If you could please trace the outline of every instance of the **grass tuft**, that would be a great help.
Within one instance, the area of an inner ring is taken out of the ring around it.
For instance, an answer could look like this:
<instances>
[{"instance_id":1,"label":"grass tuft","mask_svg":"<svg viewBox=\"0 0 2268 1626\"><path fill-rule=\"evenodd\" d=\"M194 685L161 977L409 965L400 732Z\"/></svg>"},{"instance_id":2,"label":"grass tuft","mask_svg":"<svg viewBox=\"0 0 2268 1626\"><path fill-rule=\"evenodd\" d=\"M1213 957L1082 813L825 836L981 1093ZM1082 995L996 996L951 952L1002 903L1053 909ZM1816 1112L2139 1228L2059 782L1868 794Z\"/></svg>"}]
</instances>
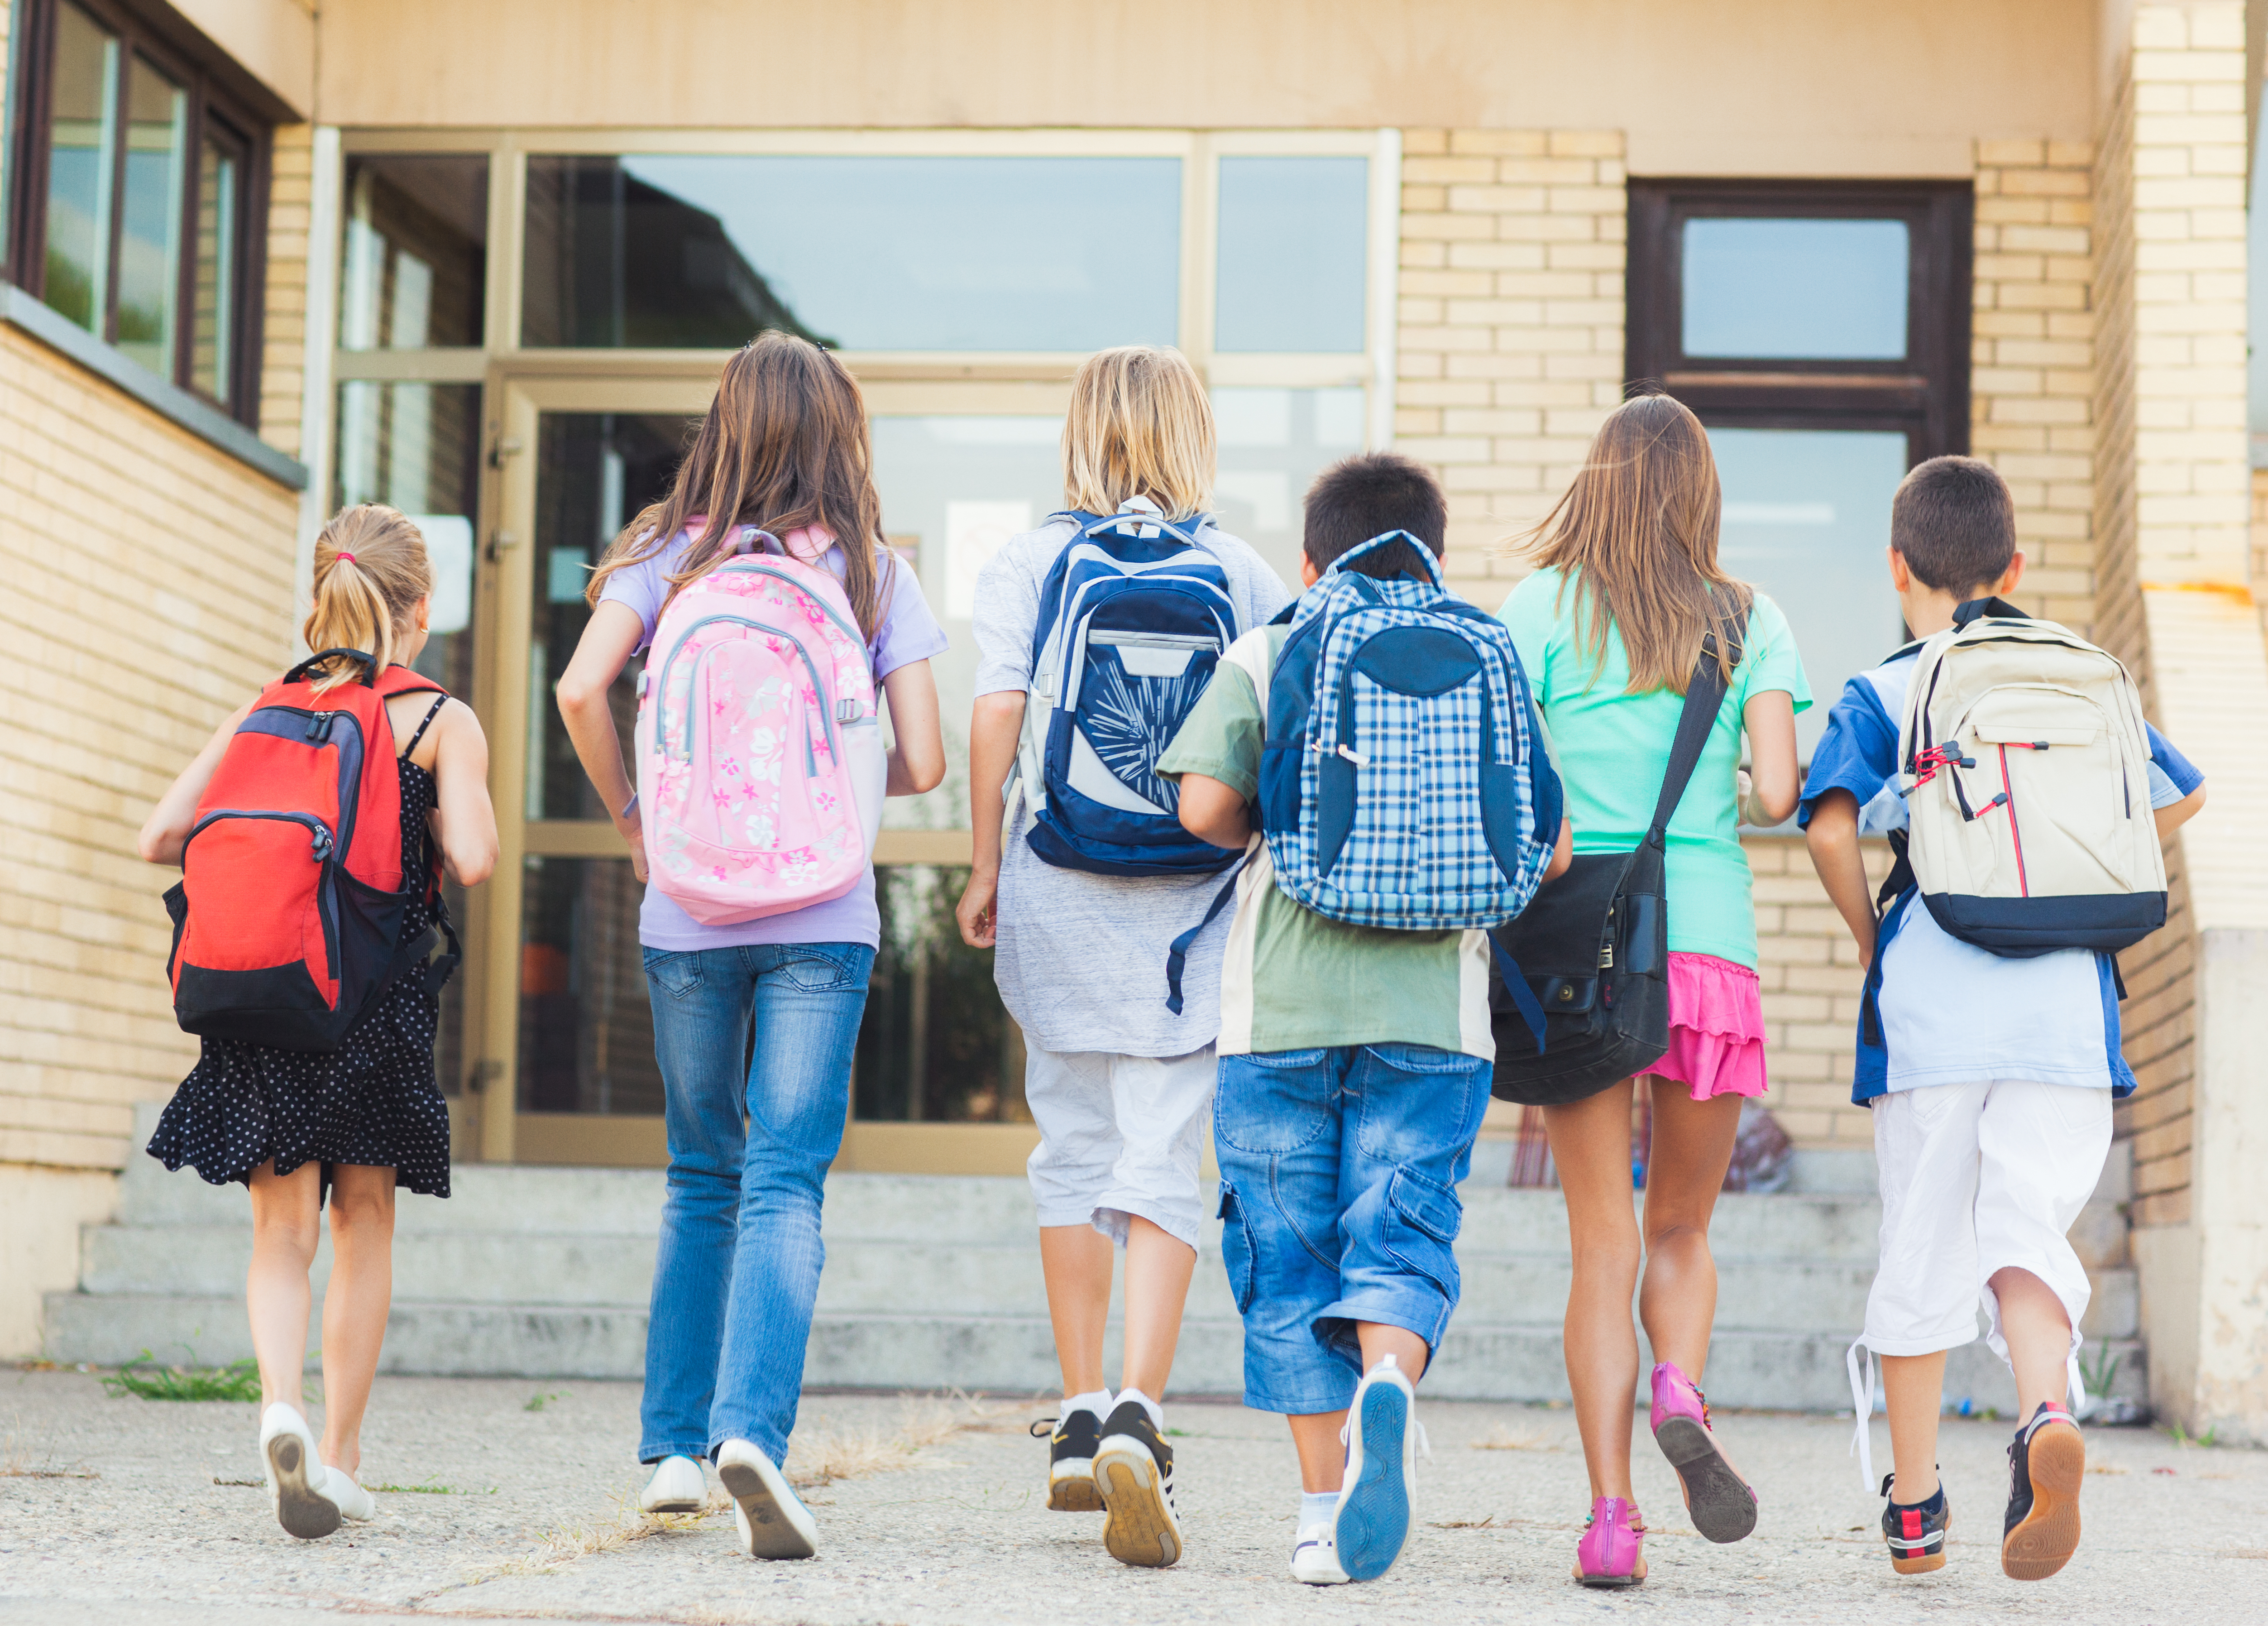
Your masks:
<instances>
[{"instance_id":1,"label":"grass tuft","mask_svg":"<svg viewBox=\"0 0 2268 1626\"><path fill-rule=\"evenodd\" d=\"M121 1367L115 1373L100 1378L104 1389L114 1399L131 1394L148 1401L258 1401L262 1393L256 1360L247 1358L223 1367L202 1367L194 1364L194 1349L188 1364L168 1365L158 1362L146 1347L140 1360Z\"/></svg>"},{"instance_id":2,"label":"grass tuft","mask_svg":"<svg viewBox=\"0 0 2268 1626\"><path fill-rule=\"evenodd\" d=\"M500 1488L492 1486L483 1490L457 1488L439 1483L436 1479L429 1477L428 1481L417 1484L373 1483L364 1487L368 1491L394 1494L416 1494L453 1496L490 1496L499 1494Z\"/></svg>"}]
</instances>

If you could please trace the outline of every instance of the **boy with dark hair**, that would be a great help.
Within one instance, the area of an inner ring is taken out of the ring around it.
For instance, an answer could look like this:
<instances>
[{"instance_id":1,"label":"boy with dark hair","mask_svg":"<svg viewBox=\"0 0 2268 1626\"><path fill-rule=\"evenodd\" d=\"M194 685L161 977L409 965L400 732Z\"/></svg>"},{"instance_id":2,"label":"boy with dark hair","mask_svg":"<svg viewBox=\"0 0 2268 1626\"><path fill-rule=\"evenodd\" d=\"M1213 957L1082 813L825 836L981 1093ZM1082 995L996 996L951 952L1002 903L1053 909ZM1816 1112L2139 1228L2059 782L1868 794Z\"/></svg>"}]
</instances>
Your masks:
<instances>
[{"instance_id":1,"label":"boy with dark hair","mask_svg":"<svg viewBox=\"0 0 2268 1626\"><path fill-rule=\"evenodd\" d=\"M1290 629L1282 617L1233 644L1157 770L1179 782L1181 822L1208 842L1247 849L1224 965L1214 1122L1226 1260L1245 1326L1246 1404L1288 1416L1304 1482L1292 1571L1297 1579L1317 1585L1375 1578L1397 1557L1410 1526L1416 1438L1412 1386L1438 1347L1457 1299L1458 1193L1489 1098L1494 1052L1487 998L1491 948L1484 930L1385 930L1344 923L1307 909L1280 889L1256 817L1270 676ZM1399 528L1440 556L1446 540L1446 502L1430 471L1406 457L1381 453L1342 460L1316 479L1306 499L1304 588L1352 547ZM1548 875L1564 871L1570 854L1564 828ZM1373 556L1367 574L1394 574L1393 560Z\"/></svg>"},{"instance_id":2,"label":"boy with dark hair","mask_svg":"<svg viewBox=\"0 0 2268 1626\"><path fill-rule=\"evenodd\" d=\"M1867 964L1852 1101L1872 1107L1881 1203L1881 1262L1850 1362L1863 1469L1873 1485L1867 1435L1873 1386L1861 1380L1861 1348L1880 1359L1896 1466L1879 1490L1889 1501L1882 1522L1894 1570L1907 1574L1941 1568L1949 1511L1934 1459L1946 1351L1973 1341L1980 1300L1992 1349L2012 1365L2020 1400L2002 1547L2003 1571L2015 1579L2044 1579L2076 1550L2084 1448L2075 1420L2080 1324L2091 1288L2066 1234L2095 1187L2110 1144L2112 1101L2136 1088L2122 1055L2113 956L2082 947L2007 958L1948 932L1908 883L1877 919L1859 838L1906 831L1916 780L1899 760L1900 729L1926 642L1954 627L1962 604L2013 592L2024 572L2008 489L1988 463L1949 455L1921 463L1906 477L1893 503L1889 569L1914 641L1848 684L1815 751L1799 812L1815 867ZM2202 806L2202 776L2153 728L2148 729L2150 803L2161 839ZM2001 813L2014 829L2014 805L2003 795L1973 817Z\"/></svg>"}]
</instances>

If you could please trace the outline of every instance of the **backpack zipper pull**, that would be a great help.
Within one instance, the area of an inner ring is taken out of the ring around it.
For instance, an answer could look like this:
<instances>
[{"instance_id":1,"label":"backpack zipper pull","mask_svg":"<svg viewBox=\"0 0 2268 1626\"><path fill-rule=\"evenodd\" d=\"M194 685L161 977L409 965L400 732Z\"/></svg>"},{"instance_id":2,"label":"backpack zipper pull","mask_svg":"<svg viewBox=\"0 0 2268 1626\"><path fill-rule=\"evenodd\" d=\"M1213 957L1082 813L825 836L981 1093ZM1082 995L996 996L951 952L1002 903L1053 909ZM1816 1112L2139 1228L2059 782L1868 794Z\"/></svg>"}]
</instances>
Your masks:
<instances>
[{"instance_id":1,"label":"backpack zipper pull","mask_svg":"<svg viewBox=\"0 0 2268 1626\"><path fill-rule=\"evenodd\" d=\"M310 715L306 728L306 738L312 743L328 743L336 714L333 712L317 712Z\"/></svg>"},{"instance_id":2,"label":"backpack zipper pull","mask_svg":"<svg viewBox=\"0 0 2268 1626\"><path fill-rule=\"evenodd\" d=\"M319 862L327 861L333 851L333 843L329 830L318 824L313 831L312 839L313 858Z\"/></svg>"}]
</instances>

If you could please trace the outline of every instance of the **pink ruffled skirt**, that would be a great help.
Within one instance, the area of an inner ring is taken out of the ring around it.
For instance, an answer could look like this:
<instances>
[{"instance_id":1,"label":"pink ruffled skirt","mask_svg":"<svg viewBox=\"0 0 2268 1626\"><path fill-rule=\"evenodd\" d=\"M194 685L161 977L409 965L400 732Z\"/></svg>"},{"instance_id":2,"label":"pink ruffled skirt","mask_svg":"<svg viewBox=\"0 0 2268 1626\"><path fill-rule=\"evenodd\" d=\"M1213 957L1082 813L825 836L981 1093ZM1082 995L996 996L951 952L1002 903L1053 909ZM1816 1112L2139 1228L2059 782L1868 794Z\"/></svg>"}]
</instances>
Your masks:
<instances>
[{"instance_id":1,"label":"pink ruffled skirt","mask_svg":"<svg viewBox=\"0 0 2268 1626\"><path fill-rule=\"evenodd\" d=\"M1767 1088L1759 979L1756 970L1709 955L1672 951L1668 957L1669 1038L1668 1052L1649 1071L1657 1077L1687 1085L1697 1102L1722 1095L1760 1097Z\"/></svg>"}]
</instances>

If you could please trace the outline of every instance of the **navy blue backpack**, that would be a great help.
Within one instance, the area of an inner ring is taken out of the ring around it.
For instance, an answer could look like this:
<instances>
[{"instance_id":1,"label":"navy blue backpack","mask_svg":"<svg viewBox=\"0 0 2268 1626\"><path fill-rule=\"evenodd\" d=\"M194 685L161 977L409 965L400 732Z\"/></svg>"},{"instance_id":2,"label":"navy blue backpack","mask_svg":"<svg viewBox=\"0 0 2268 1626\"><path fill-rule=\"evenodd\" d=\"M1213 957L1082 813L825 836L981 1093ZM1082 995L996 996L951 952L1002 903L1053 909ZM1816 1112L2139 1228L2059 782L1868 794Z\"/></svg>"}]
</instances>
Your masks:
<instances>
[{"instance_id":1,"label":"navy blue backpack","mask_svg":"<svg viewBox=\"0 0 2268 1626\"><path fill-rule=\"evenodd\" d=\"M1042 583L1018 771L1034 817L1027 837L1035 855L1056 867L1127 876L1217 874L1240 855L1196 839L1178 822L1178 787L1156 773L1156 765L1211 680L1219 657L1240 632L1227 575L1218 558L1195 539L1205 516L1175 523L1139 502L1112 516L1068 512L1079 533L1057 558Z\"/></svg>"}]
</instances>

